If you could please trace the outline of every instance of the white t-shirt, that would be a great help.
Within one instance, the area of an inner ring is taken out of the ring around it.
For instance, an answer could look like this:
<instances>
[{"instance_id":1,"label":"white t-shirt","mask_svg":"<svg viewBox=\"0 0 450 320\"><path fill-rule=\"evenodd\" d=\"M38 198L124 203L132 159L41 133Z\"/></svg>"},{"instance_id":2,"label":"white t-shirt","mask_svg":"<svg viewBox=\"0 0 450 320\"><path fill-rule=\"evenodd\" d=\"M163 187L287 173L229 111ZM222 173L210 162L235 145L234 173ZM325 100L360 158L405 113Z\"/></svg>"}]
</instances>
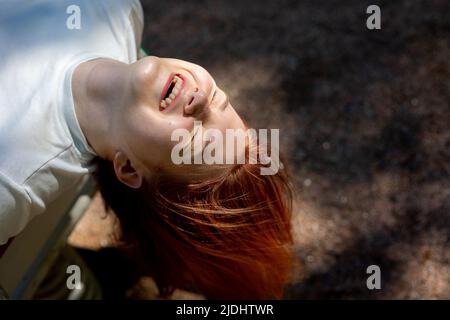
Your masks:
<instances>
[{"instance_id":1,"label":"white t-shirt","mask_svg":"<svg viewBox=\"0 0 450 320\"><path fill-rule=\"evenodd\" d=\"M143 13L139 0L44 0L34 1L24 0L6 1L0 0L0 245L5 244L9 238L19 234L32 218L45 211L47 205L70 188L75 186L90 169L88 164L95 155L87 143L76 118L71 87L72 72L79 63L100 57L106 57L127 63L136 62L143 26ZM67 25L76 27L78 20L81 28L70 29ZM79 7L79 16L76 8L70 5Z\"/></svg>"}]
</instances>

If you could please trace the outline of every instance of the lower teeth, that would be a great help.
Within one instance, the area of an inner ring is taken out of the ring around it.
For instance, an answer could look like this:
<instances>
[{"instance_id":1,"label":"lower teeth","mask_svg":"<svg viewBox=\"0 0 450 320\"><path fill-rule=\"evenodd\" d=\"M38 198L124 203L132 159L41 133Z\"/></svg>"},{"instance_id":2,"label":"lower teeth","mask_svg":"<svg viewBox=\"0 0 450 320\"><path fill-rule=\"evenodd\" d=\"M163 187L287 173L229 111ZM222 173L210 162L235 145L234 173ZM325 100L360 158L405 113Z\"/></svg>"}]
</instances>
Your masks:
<instances>
[{"instance_id":1,"label":"lower teeth","mask_svg":"<svg viewBox=\"0 0 450 320\"><path fill-rule=\"evenodd\" d=\"M174 79L174 85L172 89L172 91L169 96L160 102L160 106L163 108L165 108L174 100L177 95L179 91L179 88L181 88L182 82L181 78L175 76ZM175 89L177 93L175 95Z\"/></svg>"}]
</instances>

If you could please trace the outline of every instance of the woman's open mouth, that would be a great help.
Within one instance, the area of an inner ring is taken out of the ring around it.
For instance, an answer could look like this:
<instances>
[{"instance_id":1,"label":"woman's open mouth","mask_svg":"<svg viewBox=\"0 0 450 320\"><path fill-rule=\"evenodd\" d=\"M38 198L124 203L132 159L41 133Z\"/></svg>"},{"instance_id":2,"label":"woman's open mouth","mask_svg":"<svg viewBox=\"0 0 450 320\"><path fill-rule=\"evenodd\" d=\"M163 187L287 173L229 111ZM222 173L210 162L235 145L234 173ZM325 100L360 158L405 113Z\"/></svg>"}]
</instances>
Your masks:
<instances>
[{"instance_id":1,"label":"woman's open mouth","mask_svg":"<svg viewBox=\"0 0 450 320\"><path fill-rule=\"evenodd\" d=\"M160 103L159 108L161 112L165 110L174 104L174 103L179 97L184 86L184 79L182 75L178 74L171 74L165 86L161 95Z\"/></svg>"}]
</instances>

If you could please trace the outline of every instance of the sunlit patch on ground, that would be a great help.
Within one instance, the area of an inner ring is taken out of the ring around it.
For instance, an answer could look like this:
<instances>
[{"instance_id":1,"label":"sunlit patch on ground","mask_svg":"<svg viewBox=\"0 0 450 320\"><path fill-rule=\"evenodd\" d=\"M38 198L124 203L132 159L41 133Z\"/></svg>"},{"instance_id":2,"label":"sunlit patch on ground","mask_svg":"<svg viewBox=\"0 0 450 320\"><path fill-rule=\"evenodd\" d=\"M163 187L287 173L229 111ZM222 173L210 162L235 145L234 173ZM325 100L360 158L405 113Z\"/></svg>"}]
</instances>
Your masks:
<instances>
[{"instance_id":1,"label":"sunlit patch on ground","mask_svg":"<svg viewBox=\"0 0 450 320\"><path fill-rule=\"evenodd\" d=\"M297 205L294 216L296 241L295 250L302 263L286 293L286 298L443 298L450 299L450 126L449 89L450 55L448 0L385 2L382 7L382 31L369 33L364 26L367 1L288 1L257 2L211 1L201 3L191 0L173 8L168 2L142 1L146 15L144 46L152 54L190 60L205 66L228 93L232 104L256 128L280 128L280 140L296 185ZM102 221L101 202L97 199L72 236L71 241L90 248L110 245L108 219ZM382 290L369 291L366 286L366 267L372 264L379 264L382 274ZM132 297L154 298L155 288L150 279L141 279L141 285L134 289Z\"/></svg>"}]
</instances>

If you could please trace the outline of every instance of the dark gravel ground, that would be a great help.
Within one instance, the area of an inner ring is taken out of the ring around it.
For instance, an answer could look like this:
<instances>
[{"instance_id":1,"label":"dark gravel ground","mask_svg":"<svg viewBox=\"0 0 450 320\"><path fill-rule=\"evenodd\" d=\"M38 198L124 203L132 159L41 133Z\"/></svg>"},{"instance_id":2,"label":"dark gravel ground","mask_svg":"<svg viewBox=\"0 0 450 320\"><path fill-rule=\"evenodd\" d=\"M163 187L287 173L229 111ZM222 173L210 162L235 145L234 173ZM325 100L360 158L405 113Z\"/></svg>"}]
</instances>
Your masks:
<instances>
[{"instance_id":1,"label":"dark gravel ground","mask_svg":"<svg viewBox=\"0 0 450 320\"><path fill-rule=\"evenodd\" d=\"M446 0L350 1L329 0L281 1L147 1L142 0L146 22L142 45L153 55L180 58L198 63L208 69L228 94L233 105L256 128L280 128L280 139L295 181L298 201L295 216L296 249L302 265L295 271L295 279L286 291L286 298L297 299L311 298L378 299L450 298L450 18L450 2ZM379 4L382 12L382 30L370 31L366 28L366 9L369 4ZM381 266L382 290L369 291L366 286L366 267L373 264Z\"/></svg>"}]
</instances>

